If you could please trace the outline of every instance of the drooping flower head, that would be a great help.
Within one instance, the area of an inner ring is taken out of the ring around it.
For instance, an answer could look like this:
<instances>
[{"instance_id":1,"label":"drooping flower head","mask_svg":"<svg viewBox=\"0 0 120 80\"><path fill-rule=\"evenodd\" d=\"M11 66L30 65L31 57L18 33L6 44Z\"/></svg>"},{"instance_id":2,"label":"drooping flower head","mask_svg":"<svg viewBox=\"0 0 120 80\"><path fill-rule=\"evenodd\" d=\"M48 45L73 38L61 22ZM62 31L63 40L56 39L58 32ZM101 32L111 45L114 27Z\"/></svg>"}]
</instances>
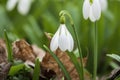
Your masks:
<instances>
[{"instance_id":1,"label":"drooping flower head","mask_svg":"<svg viewBox=\"0 0 120 80\"><path fill-rule=\"evenodd\" d=\"M60 24L60 25L57 31L53 37L50 44L50 48L53 52L54 51L58 48L63 51L69 50L67 51L72 51L74 46L74 42L72 37L70 33L66 27L66 25L64 24Z\"/></svg>"},{"instance_id":2,"label":"drooping flower head","mask_svg":"<svg viewBox=\"0 0 120 80\"><path fill-rule=\"evenodd\" d=\"M18 3L18 4L17 8L19 13L23 15L25 15L29 12L31 5L31 3L34 1L32 0L8 0L6 7L8 11L12 11L15 7L17 3Z\"/></svg>"},{"instance_id":3,"label":"drooping flower head","mask_svg":"<svg viewBox=\"0 0 120 80\"><path fill-rule=\"evenodd\" d=\"M87 19L89 18L92 22L96 22L95 21L100 19L101 13L101 8L99 0L84 0L83 7L83 15L84 19L88 20Z\"/></svg>"}]
</instances>

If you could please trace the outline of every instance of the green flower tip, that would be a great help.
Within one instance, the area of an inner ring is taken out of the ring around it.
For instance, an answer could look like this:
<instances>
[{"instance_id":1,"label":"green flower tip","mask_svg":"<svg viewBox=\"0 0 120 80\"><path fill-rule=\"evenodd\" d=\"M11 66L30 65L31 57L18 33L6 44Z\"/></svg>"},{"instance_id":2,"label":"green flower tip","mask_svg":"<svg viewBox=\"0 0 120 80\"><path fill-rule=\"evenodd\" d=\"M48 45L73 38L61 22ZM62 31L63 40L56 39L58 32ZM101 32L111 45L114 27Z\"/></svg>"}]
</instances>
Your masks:
<instances>
[{"instance_id":1,"label":"green flower tip","mask_svg":"<svg viewBox=\"0 0 120 80\"><path fill-rule=\"evenodd\" d=\"M93 0L90 0L91 5L93 2Z\"/></svg>"},{"instance_id":2,"label":"green flower tip","mask_svg":"<svg viewBox=\"0 0 120 80\"><path fill-rule=\"evenodd\" d=\"M62 10L62 12L61 10L59 14L60 18L60 21L63 25L65 22L65 17L66 15L69 19L72 26L74 26L73 20L71 16L68 11L64 10Z\"/></svg>"},{"instance_id":3,"label":"green flower tip","mask_svg":"<svg viewBox=\"0 0 120 80\"><path fill-rule=\"evenodd\" d=\"M61 24L65 24L65 16L61 16L60 18L60 22Z\"/></svg>"}]
</instances>

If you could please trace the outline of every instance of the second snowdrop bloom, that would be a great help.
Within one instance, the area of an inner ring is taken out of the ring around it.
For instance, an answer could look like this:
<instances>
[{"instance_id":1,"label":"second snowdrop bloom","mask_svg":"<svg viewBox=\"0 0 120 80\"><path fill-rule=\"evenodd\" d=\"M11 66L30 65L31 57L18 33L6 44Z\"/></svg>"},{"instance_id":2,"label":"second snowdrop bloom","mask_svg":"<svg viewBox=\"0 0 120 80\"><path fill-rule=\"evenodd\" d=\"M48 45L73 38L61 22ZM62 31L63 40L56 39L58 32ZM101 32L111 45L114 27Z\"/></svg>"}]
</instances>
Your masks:
<instances>
[{"instance_id":1,"label":"second snowdrop bloom","mask_svg":"<svg viewBox=\"0 0 120 80\"><path fill-rule=\"evenodd\" d=\"M6 7L8 11L12 11L15 7L17 3L18 4L17 8L19 13L23 15L25 15L29 12L31 5L33 1L34 0L8 0Z\"/></svg>"},{"instance_id":2,"label":"second snowdrop bloom","mask_svg":"<svg viewBox=\"0 0 120 80\"><path fill-rule=\"evenodd\" d=\"M60 24L60 26L55 34L52 39L50 44L50 48L52 51L56 51L57 47L58 48L63 51L66 51L67 50L71 52L73 50L74 42L72 37L70 33L66 27L66 25L64 24Z\"/></svg>"},{"instance_id":3,"label":"second snowdrop bloom","mask_svg":"<svg viewBox=\"0 0 120 80\"><path fill-rule=\"evenodd\" d=\"M99 0L102 12L103 10L104 12L107 8L108 6L108 4L107 0Z\"/></svg>"},{"instance_id":4,"label":"second snowdrop bloom","mask_svg":"<svg viewBox=\"0 0 120 80\"><path fill-rule=\"evenodd\" d=\"M83 15L84 19L88 19L89 18L92 22L96 22L95 21L100 19L101 13L101 8L99 0L91 0L93 1L89 0L84 0L83 7Z\"/></svg>"}]
</instances>

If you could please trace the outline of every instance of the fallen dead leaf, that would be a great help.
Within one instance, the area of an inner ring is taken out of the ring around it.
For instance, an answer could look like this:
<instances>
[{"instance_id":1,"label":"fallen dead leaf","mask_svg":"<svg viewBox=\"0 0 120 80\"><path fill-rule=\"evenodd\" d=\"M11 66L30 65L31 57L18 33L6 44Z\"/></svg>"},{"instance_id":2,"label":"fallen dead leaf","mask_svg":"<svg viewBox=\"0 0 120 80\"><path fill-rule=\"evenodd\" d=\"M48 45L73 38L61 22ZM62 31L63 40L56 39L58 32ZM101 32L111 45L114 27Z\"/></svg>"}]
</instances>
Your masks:
<instances>
[{"instance_id":1,"label":"fallen dead leaf","mask_svg":"<svg viewBox=\"0 0 120 80\"><path fill-rule=\"evenodd\" d=\"M78 74L74 65L70 59L70 58L67 54L66 52L63 52L60 50L58 48L56 52L54 52L56 55L64 65L69 73L72 80L80 80ZM57 77L57 80L61 80L64 76L60 68L57 63L52 56L48 53L46 53L45 57L44 57L42 62L41 65L43 67L49 72L49 70L51 70L55 72ZM86 73L84 75L86 79L84 80L90 80L90 75ZM85 68L86 60L88 59L84 58L83 61L84 63L85 61L84 66Z\"/></svg>"},{"instance_id":2,"label":"fallen dead leaf","mask_svg":"<svg viewBox=\"0 0 120 80\"><path fill-rule=\"evenodd\" d=\"M23 40L18 40L13 43L13 52L14 58L19 59L24 61L29 60L33 62L35 61L35 55L31 46L32 45L29 45L26 41L22 39Z\"/></svg>"}]
</instances>

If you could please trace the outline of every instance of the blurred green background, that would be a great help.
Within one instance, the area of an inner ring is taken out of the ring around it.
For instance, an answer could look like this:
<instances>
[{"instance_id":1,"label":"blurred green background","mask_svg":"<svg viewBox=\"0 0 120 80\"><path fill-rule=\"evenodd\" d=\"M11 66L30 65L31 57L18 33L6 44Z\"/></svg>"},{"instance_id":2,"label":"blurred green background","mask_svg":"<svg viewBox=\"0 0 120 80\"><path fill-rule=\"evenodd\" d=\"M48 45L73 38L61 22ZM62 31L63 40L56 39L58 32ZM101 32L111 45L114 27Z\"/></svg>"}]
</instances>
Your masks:
<instances>
[{"instance_id":1,"label":"blurred green background","mask_svg":"<svg viewBox=\"0 0 120 80\"><path fill-rule=\"evenodd\" d=\"M49 42L45 36L44 32L55 33L60 24L59 21L59 12L62 10L67 10L72 16L75 24L78 31L84 56L86 56L88 53L88 61L86 67L91 74L93 71L93 47L94 23L92 23L88 20L84 20L83 18L82 11L83 0L34 0L34 1L31 6L29 13L26 15L22 15L18 12L17 8L17 4L16 7L11 11L7 11L6 6L6 4L8 0L0 0L0 38L3 38L3 30L6 29L10 40L11 40L11 42L16 40L19 39L26 39L29 43L39 45L37 46L42 47L44 43L45 44L49 44ZM111 61L113 60L106 56L106 54L113 53L115 53L119 55L120 51L120 0L108 0L108 9L104 12L102 12L101 18L98 22L97 20L98 34L99 49L98 62L98 75L103 75L109 73L113 68L113 66L111 66ZM69 21L67 21L66 24L68 28L72 34L73 36L73 31L71 27L70 26Z\"/></svg>"}]
</instances>

